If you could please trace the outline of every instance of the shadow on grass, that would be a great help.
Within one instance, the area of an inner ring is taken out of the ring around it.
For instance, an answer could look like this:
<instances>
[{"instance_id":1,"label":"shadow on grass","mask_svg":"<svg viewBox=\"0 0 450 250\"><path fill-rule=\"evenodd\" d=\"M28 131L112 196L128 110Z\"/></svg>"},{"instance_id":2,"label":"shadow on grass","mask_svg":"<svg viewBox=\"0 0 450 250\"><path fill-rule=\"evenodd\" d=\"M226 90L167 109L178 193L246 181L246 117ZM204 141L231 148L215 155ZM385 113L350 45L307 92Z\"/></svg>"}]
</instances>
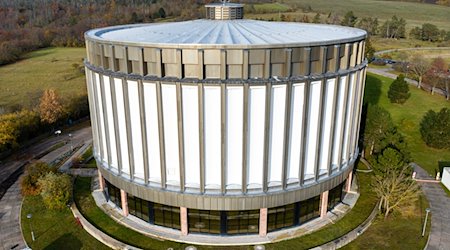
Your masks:
<instances>
[{"instance_id":1,"label":"shadow on grass","mask_svg":"<svg viewBox=\"0 0 450 250\"><path fill-rule=\"evenodd\" d=\"M381 96L382 91L381 90L382 84L381 80L375 77L376 76L367 75L366 82L364 97L364 103L373 105L378 104Z\"/></svg>"},{"instance_id":2,"label":"shadow on grass","mask_svg":"<svg viewBox=\"0 0 450 250\"><path fill-rule=\"evenodd\" d=\"M43 249L48 250L49 250L56 249L54 250L61 249L82 249L83 245L83 244L78 238L71 234L67 233L58 238Z\"/></svg>"}]
</instances>

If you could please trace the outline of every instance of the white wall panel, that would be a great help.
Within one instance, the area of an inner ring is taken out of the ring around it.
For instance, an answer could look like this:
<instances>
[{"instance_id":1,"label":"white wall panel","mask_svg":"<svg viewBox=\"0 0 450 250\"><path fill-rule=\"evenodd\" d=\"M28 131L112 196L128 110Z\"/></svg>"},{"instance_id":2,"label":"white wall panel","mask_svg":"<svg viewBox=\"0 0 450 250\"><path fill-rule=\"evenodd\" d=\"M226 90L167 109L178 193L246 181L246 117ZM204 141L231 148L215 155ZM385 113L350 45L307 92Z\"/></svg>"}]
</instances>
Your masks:
<instances>
[{"instance_id":1,"label":"white wall panel","mask_svg":"<svg viewBox=\"0 0 450 250\"><path fill-rule=\"evenodd\" d=\"M158 119L157 106L156 83L143 83L144 95L144 102L146 115L147 144L148 151L149 171L149 181L159 183L161 182L161 173L160 144Z\"/></svg>"},{"instance_id":2,"label":"white wall panel","mask_svg":"<svg viewBox=\"0 0 450 250\"><path fill-rule=\"evenodd\" d=\"M286 89L286 85L278 85L272 87L271 108L271 116L269 150L269 158L268 181L281 183L282 178L282 174L284 151L284 142L285 120Z\"/></svg>"},{"instance_id":3,"label":"white wall panel","mask_svg":"<svg viewBox=\"0 0 450 250\"><path fill-rule=\"evenodd\" d=\"M200 172L199 127L199 118L198 95L198 87L185 85L186 86L182 86L183 114L184 147L185 165L185 183L186 187L193 187L200 188Z\"/></svg>"},{"instance_id":4,"label":"white wall panel","mask_svg":"<svg viewBox=\"0 0 450 250\"><path fill-rule=\"evenodd\" d=\"M179 185L180 180L179 161L178 131L177 108L177 101L176 86L173 84L161 84L162 92L163 113L164 125L164 132L166 164L166 174L167 184L175 185Z\"/></svg>"},{"instance_id":5,"label":"white wall panel","mask_svg":"<svg viewBox=\"0 0 450 250\"><path fill-rule=\"evenodd\" d=\"M226 183L228 185L242 185L242 164L243 158L242 154L243 150L243 87L239 86L240 87L227 87L227 91L226 126L227 144L226 152L227 150Z\"/></svg>"},{"instance_id":6,"label":"white wall panel","mask_svg":"<svg viewBox=\"0 0 450 250\"><path fill-rule=\"evenodd\" d=\"M96 109L97 101L96 97L94 94L94 81L92 77L93 72L86 68L87 84L88 95L90 96L90 102L89 100L90 110L90 117L92 125L93 141L93 152L94 156L98 156L100 152L98 151L100 150L99 146L100 140L98 132L98 122Z\"/></svg>"},{"instance_id":7,"label":"white wall panel","mask_svg":"<svg viewBox=\"0 0 450 250\"><path fill-rule=\"evenodd\" d=\"M107 120L109 136L109 140L111 155L111 161L109 164L114 172L118 173L118 161L116 145L115 130L114 120L114 116L112 106L111 85L109 76L103 76L104 87L105 93L105 100L107 115Z\"/></svg>"},{"instance_id":8,"label":"white wall panel","mask_svg":"<svg viewBox=\"0 0 450 250\"><path fill-rule=\"evenodd\" d=\"M138 178L144 179L144 159L143 154L142 135L140 113L139 96L138 85L138 81L133 81L127 80L129 96L129 102L131 127L132 143L133 147L134 167L134 176Z\"/></svg>"},{"instance_id":9,"label":"white wall panel","mask_svg":"<svg viewBox=\"0 0 450 250\"><path fill-rule=\"evenodd\" d=\"M351 134L352 125L351 120L352 122L352 117L354 106L354 102L356 74L351 74L350 77L349 85L349 89L347 97L347 110L345 120L346 127L343 135L342 152L342 164L345 164L349 159L349 153L350 155L348 148L350 142L349 142Z\"/></svg>"},{"instance_id":10,"label":"white wall panel","mask_svg":"<svg viewBox=\"0 0 450 250\"><path fill-rule=\"evenodd\" d=\"M106 136L105 119L105 115L103 111L103 106L102 99L103 97L100 84L100 77L98 73L95 73L95 83L97 94L97 100L99 113L98 115L98 119L100 126L101 140L102 138L101 144L102 142L102 152L101 150L102 161L107 162L108 162L108 156L107 149Z\"/></svg>"},{"instance_id":11,"label":"white wall panel","mask_svg":"<svg viewBox=\"0 0 450 250\"><path fill-rule=\"evenodd\" d=\"M325 104L322 115L323 119L322 136L322 144L320 158L320 163L319 167L320 173L327 172L330 162L328 161L330 153L331 145L331 133L332 125L334 122L332 119L334 108L335 97L334 94L336 87L336 79L329 79L326 81L327 87L325 95Z\"/></svg>"},{"instance_id":12,"label":"white wall panel","mask_svg":"<svg viewBox=\"0 0 450 250\"><path fill-rule=\"evenodd\" d=\"M249 87L249 107L248 111L249 122L248 156L248 181L249 187L260 187L262 184L263 173L264 157L264 147L265 113L265 104L266 86Z\"/></svg>"},{"instance_id":13,"label":"white wall panel","mask_svg":"<svg viewBox=\"0 0 450 250\"><path fill-rule=\"evenodd\" d=\"M205 151L205 186L212 188L219 188L221 184L221 91L220 87L204 86L204 109Z\"/></svg>"},{"instance_id":14,"label":"white wall panel","mask_svg":"<svg viewBox=\"0 0 450 250\"><path fill-rule=\"evenodd\" d=\"M298 181L301 151L301 144L303 128L303 120L304 98L304 94L305 86L303 82L298 84L294 84L292 88L291 105L290 135L289 142L289 147L288 168L287 173L288 183Z\"/></svg>"},{"instance_id":15,"label":"white wall panel","mask_svg":"<svg viewBox=\"0 0 450 250\"><path fill-rule=\"evenodd\" d=\"M310 90L309 103L310 103L309 110L308 127L306 149L306 165L304 171L304 178L305 180L313 177L315 173L315 167L317 163L315 158L317 153L316 149L318 141L319 119L320 106L321 86L321 81L311 82Z\"/></svg>"},{"instance_id":16,"label":"white wall panel","mask_svg":"<svg viewBox=\"0 0 450 250\"><path fill-rule=\"evenodd\" d=\"M342 76L340 79L339 88L338 93L339 91L336 110L336 115L335 130L333 142L332 162L333 168L338 167L340 160L339 149L343 148L342 147L342 142L341 144L343 129L344 116L345 106L344 108L345 100L345 91L347 84L347 76Z\"/></svg>"},{"instance_id":17,"label":"white wall panel","mask_svg":"<svg viewBox=\"0 0 450 250\"><path fill-rule=\"evenodd\" d=\"M118 128L120 143L120 149L122 165L122 172L128 175L130 174L130 167L128 151L128 146L127 144L128 140L126 128L125 114L124 101L124 94L123 90L122 79L114 79L116 98L117 108L118 124Z\"/></svg>"}]
</instances>

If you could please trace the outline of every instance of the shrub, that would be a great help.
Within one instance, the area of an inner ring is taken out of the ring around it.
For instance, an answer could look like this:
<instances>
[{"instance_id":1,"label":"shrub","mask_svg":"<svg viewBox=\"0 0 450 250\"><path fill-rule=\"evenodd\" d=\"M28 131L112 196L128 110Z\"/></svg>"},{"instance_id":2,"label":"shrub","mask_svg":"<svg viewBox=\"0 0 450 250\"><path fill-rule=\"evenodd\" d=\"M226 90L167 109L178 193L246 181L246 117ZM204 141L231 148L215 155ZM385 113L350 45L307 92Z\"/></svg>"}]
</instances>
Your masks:
<instances>
[{"instance_id":1,"label":"shrub","mask_svg":"<svg viewBox=\"0 0 450 250\"><path fill-rule=\"evenodd\" d=\"M58 174L50 172L45 175L44 177L40 178L38 182L41 189L41 195L46 207L50 209L60 210L64 208L68 203L71 196L72 190L72 184L70 176L66 174Z\"/></svg>"},{"instance_id":2,"label":"shrub","mask_svg":"<svg viewBox=\"0 0 450 250\"><path fill-rule=\"evenodd\" d=\"M432 110L428 111L423 118L420 124L420 130L422 138L427 145L434 148L450 148L450 111L446 108L442 108L439 113Z\"/></svg>"},{"instance_id":3,"label":"shrub","mask_svg":"<svg viewBox=\"0 0 450 250\"><path fill-rule=\"evenodd\" d=\"M32 164L31 164L26 167L26 171L24 176L21 179L21 191L23 195L38 195L40 192L40 187L38 183L39 179L48 174L49 173L54 173L56 172L56 168L49 166L47 163L43 162L36 162Z\"/></svg>"},{"instance_id":4,"label":"shrub","mask_svg":"<svg viewBox=\"0 0 450 250\"><path fill-rule=\"evenodd\" d=\"M388 98L390 99L391 103L397 103L402 104L406 102L406 100L410 97L409 88L409 87L407 83L403 74L400 74L391 84L388 91Z\"/></svg>"}]
</instances>

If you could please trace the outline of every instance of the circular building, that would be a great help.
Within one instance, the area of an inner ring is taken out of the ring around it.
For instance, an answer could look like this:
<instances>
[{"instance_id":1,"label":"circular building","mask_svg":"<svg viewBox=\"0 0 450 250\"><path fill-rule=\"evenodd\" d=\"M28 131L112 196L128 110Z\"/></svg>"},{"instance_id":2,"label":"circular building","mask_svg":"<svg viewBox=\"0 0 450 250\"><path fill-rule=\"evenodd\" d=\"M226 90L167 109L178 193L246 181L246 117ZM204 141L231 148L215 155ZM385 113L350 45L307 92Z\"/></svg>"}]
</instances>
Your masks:
<instances>
[{"instance_id":1,"label":"circular building","mask_svg":"<svg viewBox=\"0 0 450 250\"><path fill-rule=\"evenodd\" d=\"M98 163L101 187L105 189L107 198L121 208L125 216L131 214L151 224L179 230L179 234L202 233L225 235L256 234L263 236L275 230L300 225L312 219L323 216L338 203L350 186L353 166L358 154L358 135L365 78L364 44L366 32L359 29L331 25L243 20L243 5L226 3L206 5L207 18L193 21L116 26L91 30L86 33L87 59L85 63L94 143L94 156Z\"/></svg>"}]
</instances>

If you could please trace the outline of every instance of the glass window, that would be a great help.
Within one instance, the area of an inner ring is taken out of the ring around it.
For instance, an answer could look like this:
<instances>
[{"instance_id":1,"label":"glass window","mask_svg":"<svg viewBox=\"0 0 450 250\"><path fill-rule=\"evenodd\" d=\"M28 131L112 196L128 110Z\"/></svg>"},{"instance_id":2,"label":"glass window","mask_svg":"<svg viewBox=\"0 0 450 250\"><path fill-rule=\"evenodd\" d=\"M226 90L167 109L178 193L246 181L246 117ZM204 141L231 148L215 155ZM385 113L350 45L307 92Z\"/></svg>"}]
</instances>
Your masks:
<instances>
[{"instance_id":1,"label":"glass window","mask_svg":"<svg viewBox=\"0 0 450 250\"><path fill-rule=\"evenodd\" d=\"M154 224L171 228L180 229L180 211L179 207L176 207L168 206L161 204L153 203Z\"/></svg>"},{"instance_id":2,"label":"glass window","mask_svg":"<svg viewBox=\"0 0 450 250\"><path fill-rule=\"evenodd\" d=\"M122 208L121 199L120 189L114 186L110 183L107 180L106 182L107 188L107 192L106 196L108 201L112 201L115 205L121 208Z\"/></svg>"},{"instance_id":3,"label":"glass window","mask_svg":"<svg viewBox=\"0 0 450 250\"><path fill-rule=\"evenodd\" d=\"M129 194L127 196L128 203L129 213L147 222L149 222L149 211L150 205L149 207L149 202Z\"/></svg>"},{"instance_id":4,"label":"glass window","mask_svg":"<svg viewBox=\"0 0 450 250\"><path fill-rule=\"evenodd\" d=\"M188 218L189 232L209 233L214 234L221 234L221 211L198 210L194 209L188 209Z\"/></svg>"},{"instance_id":5,"label":"glass window","mask_svg":"<svg viewBox=\"0 0 450 250\"><path fill-rule=\"evenodd\" d=\"M342 191L344 183L342 183L331 190L329 191L328 202L328 210L330 210L332 209L342 201L343 191Z\"/></svg>"},{"instance_id":6,"label":"glass window","mask_svg":"<svg viewBox=\"0 0 450 250\"><path fill-rule=\"evenodd\" d=\"M244 211L226 211L226 222L227 228L226 233L230 235L233 234L247 234L258 233L259 229L259 210L246 210Z\"/></svg>"},{"instance_id":7,"label":"glass window","mask_svg":"<svg viewBox=\"0 0 450 250\"><path fill-rule=\"evenodd\" d=\"M316 196L307 200L299 202L299 210L300 208L299 215L299 223L302 224L306 222L315 218L319 217L320 213L319 210L320 200L320 196Z\"/></svg>"},{"instance_id":8,"label":"glass window","mask_svg":"<svg viewBox=\"0 0 450 250\"><path fill-rule=\"evenodd\" d=\"M295 217L295 211L296 207L295 203L279 207L273 208L269 208L268 211L268 222L267 229L269 232L277 230L282 228L294 226L296 223L294 219Z\"/></svg>"}]
</instances>

